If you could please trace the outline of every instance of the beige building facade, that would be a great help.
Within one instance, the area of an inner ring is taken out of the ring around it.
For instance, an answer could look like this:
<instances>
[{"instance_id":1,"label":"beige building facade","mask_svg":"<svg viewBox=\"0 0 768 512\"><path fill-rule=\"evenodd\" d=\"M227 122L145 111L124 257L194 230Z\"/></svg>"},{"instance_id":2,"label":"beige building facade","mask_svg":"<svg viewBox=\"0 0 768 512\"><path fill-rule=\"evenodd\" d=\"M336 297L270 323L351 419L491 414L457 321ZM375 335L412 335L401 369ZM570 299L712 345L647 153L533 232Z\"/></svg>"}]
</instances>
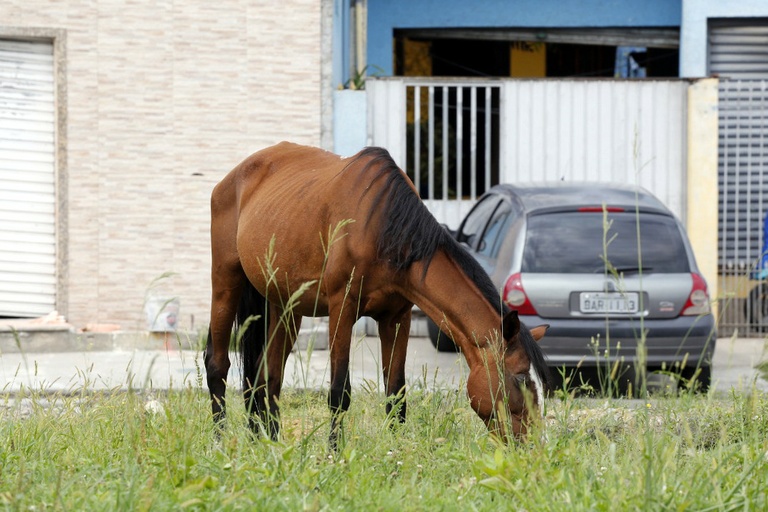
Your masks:
<instances>
[{"instance_id":1,"label":"beige building facade","mask_svg":"<svg viewBox=\"0 0 768 512\"><path fill-rule=\"evenodd\" d=\"M283 140L315 145L323 144L324 102L323 73L330 67L324 59L323 10L328 3L315 0L187 2L93 0L83 1L8 0L0 3L0 40L49 43L53 52L54 140L55 309L77 328L90 323L118 323L124 330L145 329L145 302L148 297L179 298L179 329L195 329L207 325L210 295L209 201L212 188L232 167L252 152Z\"/></svg>"}]
</instances>

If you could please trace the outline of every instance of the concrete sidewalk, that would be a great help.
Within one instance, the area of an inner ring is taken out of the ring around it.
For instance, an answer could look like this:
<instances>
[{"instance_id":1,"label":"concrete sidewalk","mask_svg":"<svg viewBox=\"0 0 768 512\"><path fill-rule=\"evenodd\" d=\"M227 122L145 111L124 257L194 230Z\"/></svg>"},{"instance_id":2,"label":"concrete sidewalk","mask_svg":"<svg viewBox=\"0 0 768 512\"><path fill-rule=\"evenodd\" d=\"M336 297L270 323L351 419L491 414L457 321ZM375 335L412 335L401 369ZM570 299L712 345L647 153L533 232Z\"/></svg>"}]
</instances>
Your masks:
<instances>
[{"instance_id":1,"label":"concrete sidewalk","mask_svg":"<svg viewBox=\"0 0 768 512\"><path fill-rule=\"evenodd\" d=\"M0 390L7 392L29 389L50 392L71 392L83 390L140 389L177 389L190 386L207 388L202 353L198 351L171 349L118 349L114 350L49 353L0 353ZM412 338L408 349L407 366L408 384L413 385L457 387L466 374L466 365L461 354L438 353L427 338ZM285 386L320 389L327 386L330 373L329 350L295 351L290 355L286 367ZM379 338L365 337L354 342L350 368L353 387L364 385L383 390ZM229 378L233 385L239 386L239 370L236 353L231 355L233 362Z\"/></svg>"},{"instance_id":2,"label":"concrete sidewalk","mask_svg":"<svg viewBox=\"0 0 768 512\"><path fill-rule=\"evenodd\" d=\"M0 353L0 391L11 392L27 389L49 392L78 392L82 390L141 389L177 389L188 387L207 389L201 352L170 347L166 349L128 349L76 351L55 353ZM718 339L713 368L713 384L719 392L726 392L732 388L749 389L754 381L758 389L768 392L768 383L754 367L760 362L768 360L767 341L760 339ZM462 355L437 352L427 337L413 337L409 344L406 370L408 386L457 388L467 377L467 368ZM298 351L289 356L285 379L285 386L316 389L327 388L330 371L328 350L310 352ZM369 336L354 342L350 369L353 388L358 389L363 385L376 390L383 390L379 339ZM239 370L235 361L230 374L230 382L239 387Z\"/></svg>"}]
</instances>

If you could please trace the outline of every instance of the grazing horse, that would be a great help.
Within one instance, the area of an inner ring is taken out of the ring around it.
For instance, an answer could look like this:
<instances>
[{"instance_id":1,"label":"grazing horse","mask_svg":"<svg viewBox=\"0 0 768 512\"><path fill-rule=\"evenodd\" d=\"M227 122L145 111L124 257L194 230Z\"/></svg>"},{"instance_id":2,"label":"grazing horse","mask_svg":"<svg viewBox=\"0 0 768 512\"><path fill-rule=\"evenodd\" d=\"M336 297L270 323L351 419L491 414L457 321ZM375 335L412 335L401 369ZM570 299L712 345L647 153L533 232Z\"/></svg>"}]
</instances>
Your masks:
<instances>
[{"instance_id":1,"label":"grazing horse","mask_svg":"<svg viewBox=\"0 0 768 512\"><path fill-rule=\"evenodd\" d=\"M351 391L349 365L353 325L360 316L370 316L378 322L388 414L405 421L405 360L413 304L417 305L457 342L469 366L467 388L471 406L490 429L503 435L524 436L533 412L541 406L547 378L547 364L537 343L548 326L526 329L515 312L509 312L487 274L432 216L419 197L411 181L383 148L367 148L347 159L322 150L284 142L255 153L238 165L214 188L211 200L212 287L211 317L205 363L214 419L220 424L225 414L225 381L230 365L228 353L234 323L242 333L243 389L251 428L259 430L259 421L273 438L279 433L278 405L285 364L295 342L302 316L329 316L330 386L328 402L331 411L330 444L335 449L342 415L349 407Z\"/></svg>"}]
</instances>

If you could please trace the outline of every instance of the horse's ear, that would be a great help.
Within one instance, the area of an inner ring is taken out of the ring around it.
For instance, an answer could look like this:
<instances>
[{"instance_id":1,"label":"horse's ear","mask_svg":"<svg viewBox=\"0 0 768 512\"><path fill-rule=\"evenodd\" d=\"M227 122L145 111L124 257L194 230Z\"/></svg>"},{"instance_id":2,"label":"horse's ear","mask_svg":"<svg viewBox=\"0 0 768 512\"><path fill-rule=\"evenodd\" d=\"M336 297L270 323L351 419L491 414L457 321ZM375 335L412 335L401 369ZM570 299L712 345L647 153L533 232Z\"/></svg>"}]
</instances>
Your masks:
<instances>
[{"instance_id":1,"label":"horse's ear","mask_svg":"<svg viewBox=\"0 0 768 512\"><path fill-rule=\"evenodd\" d=\"M531 334L535 341L539 341L545 334L549 327L549 324L544 324L530 329Z\"/></svg>"},{"instance_id":2,"label":"horse's ear","mask_svg":"<svg viewBox=\"0 0 768 512\"><path fill-rule=\"evenodd\" d=\"M512 310L504 316L502 323L503 334L505 339L509 340L515 337L519 333L520 327L520 323L519 319L518 312L514 310Z\"/></svg>"}]
</instances>

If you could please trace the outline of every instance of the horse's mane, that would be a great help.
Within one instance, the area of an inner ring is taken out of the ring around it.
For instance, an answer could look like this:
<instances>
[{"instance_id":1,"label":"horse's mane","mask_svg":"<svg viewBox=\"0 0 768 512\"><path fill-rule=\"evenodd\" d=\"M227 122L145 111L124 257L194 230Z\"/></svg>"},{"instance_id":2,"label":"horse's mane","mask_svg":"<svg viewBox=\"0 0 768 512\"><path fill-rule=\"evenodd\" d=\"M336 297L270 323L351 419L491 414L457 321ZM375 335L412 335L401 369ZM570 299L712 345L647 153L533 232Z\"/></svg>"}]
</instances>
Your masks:
<instances>
[{"instance_id":1,"label":"horse's mane","mask_svg":"<svg viewBox=\"0 0 768 512\"><path fill-rule=\"evenodd\" d=\"M396 270L406 270L417 261L423 262L425 274L437 250L443 250L478 288L487 301L504 316L510 311L501 299L499 292L484 269L476 261L431 214L412 187L410 182L391 157L386 149L377 147L366 147L349 164L366 161L359 174L370 179L370 186L382 179L386 181L379 189L366 222L371 222L374 213L380 212L381 226L377 243L377 256ZM541 349L528 330L521 325L519 339L532 365L547 384L549 372ZM369 172L374 173L370 178Z\"/></svg>"},{"instance_id":2,"label":"horse's mane","mask_svg":"<svg viewBox=\"0 0 768 512\"><path fill-rule=\"evenodd\" d=\"M484 270L455 240L445 228L438 223L412 188L409 181L385 149L377 147L368 147L358 154L354 161L366 161L360 172L372 184L380 180L385 180L384 184L380 187L374 200L374 206L369 213L367 221L369 223L375 213L380 213L381 224L377 244L377 256L396 271L407 270L415 262L422 261L426 272L435 253L440 249L446 252L478 288L491 305L505 313L507 311L500 299L499 293Z\"/></svg>"}]
</instances>

